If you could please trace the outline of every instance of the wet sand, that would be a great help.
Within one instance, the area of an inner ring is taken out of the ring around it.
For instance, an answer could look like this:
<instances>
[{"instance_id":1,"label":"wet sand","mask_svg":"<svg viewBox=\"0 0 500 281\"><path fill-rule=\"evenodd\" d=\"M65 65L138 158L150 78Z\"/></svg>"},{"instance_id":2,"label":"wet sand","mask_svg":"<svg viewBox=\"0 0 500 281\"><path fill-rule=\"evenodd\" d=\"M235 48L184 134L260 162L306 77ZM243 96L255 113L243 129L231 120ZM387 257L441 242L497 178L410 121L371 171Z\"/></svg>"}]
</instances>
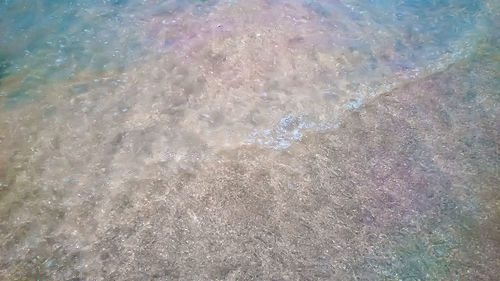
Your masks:
<instances>
[{"instance_id":1,"label":"wet sand","mask_svg":"<svg viewBox=\"0 0 500 281\"><path fill-rule=\"evenodd\" d=\"M380 96L358 109L348 113L339 128L319 133L311 133L285 151L273 151L253 144L217 152L219 159L171 170L167 161L154 161L147 156L146 129L100 140L94 151L86 151L85 139L76 140L72 149L62 140L38 141L31 151L19 151L10 157L10 161L24 168L2 167L2 182L15 183L16 188L4 187L2 191L2 279L38 280L67 280L73 278L88 280L252 280L456 280L494 280L498 273L499 254L498 167L498 61L492 61L489 56L480 56ZM126 145L134 155L130 159L119 155ZM46 156L47 151L54 151L54 156ZM2 136L2 146L8 138Z\"/></svg>"},{"instance_id":2,"label":"wet sand","mask_svg":"<svg viewBox=\"0 0 500 281\"><path fill-rule=\"evenodd\" d=\"M167 21L182 19L183 27L170 32L163 31L165 16L151 19L149 26L164 52L124 69L103 72L83 71L68 80L42 85L42 98L0 109L0 280L496 280L500 272L500 179L498 175L500 62L497 36L490 34L474 42L474 48L455 58L445 55L438 60L401 69L392 67L395 60L380 61L371 72L364 70L365 53L348 48L329 51L326 46L329 41L318 35L324 23L307 13L302 6L284 5L289 11L258 9L254 2L242 9L224 3L206 17L207 34L191 38L188 31L206 26L186 11ZM2 90L17 87L15 75L2 79ZM234 15L248 14L248 19L231 23ZM1 95L0 102L9 105L8 96ZM263 21L272 28L261 31ZM301 28L289 28L298 20ZM295 19L285 16L290 14L303 16Z\"/></svg>"}]
</instances>

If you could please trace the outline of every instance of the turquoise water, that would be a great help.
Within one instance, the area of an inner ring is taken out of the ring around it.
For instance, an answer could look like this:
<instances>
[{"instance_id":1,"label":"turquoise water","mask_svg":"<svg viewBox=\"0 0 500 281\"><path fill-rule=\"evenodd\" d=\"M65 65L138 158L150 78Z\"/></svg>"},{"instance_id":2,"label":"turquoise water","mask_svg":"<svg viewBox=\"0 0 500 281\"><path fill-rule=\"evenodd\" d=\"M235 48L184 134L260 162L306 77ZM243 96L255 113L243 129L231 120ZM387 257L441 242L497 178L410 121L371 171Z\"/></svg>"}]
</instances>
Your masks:
<instances>
[{"instance_id":1,"label":"turquoise water","mask_svg":"<svg viewBox=\"0 0 500 281\"><path fill-rule=\"evenodd\" d=\"M158 21L163 17L169 17L169 24L174 24L170 18L178 14L182 17L188 12L201 22L218 5L218 1L2 1L0 9L2 36L0 51L2 76L19 74L22 81L9 93L2 93L9 97L6 104L15 103L18 99L33 98L43 94L36 90L40 84L71 78L83 71L99 72L124 69L131 63L176 47L179 38L158 38ZM364 61L348 71L356 78L362 77L373 71L380 71L384 78L398 72L406 72L423 68L446 55L458 58L472 46L488 20L488 10L482 1L455 1L296 1L293 5L301 5L305 12L316 18L326 31L331 31L324 39L329 40L333 48L343 48L360 53ZM269 9L287 2L271 0ZM391 54L386 53L385 46L392 46ZM381 64L385 69L378 69Z\"/></svg>"},{"instance_id":2,"label":"turquoise water","mask_svg":"<svg viewBox=\"0 0 500 281\"><path fill-rule=\"evenodd\" d=\"M0 280L493 280L498 274L498 195L498 105L500 7L496 1L438 0L254 0L250 1L114 0L106 1L0 0L0 253Z\"/></svg>"}]
</instances>

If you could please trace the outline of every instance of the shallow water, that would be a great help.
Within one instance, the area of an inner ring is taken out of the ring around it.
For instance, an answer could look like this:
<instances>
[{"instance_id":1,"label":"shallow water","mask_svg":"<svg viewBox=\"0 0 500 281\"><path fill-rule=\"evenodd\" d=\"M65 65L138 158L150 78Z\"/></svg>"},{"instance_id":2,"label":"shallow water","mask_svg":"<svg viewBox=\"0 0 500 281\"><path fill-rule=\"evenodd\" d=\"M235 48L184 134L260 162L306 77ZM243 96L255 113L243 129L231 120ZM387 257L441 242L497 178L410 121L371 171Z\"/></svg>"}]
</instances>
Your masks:
<instances>
[{"instance_id":1,"label":"shallow water","mask_svg":"<svg viewBox=\"0 0 500 281\"><path fill-rule=\"evenodd\" d=\"M498 273L500 214L498 208L498 127L497 110L500 62L498 48L499 6L495 1L435 0L257 1L25 1L3 0L0 9L0 280L269 280L494 280Z\"/></svg>"}]
</instances>

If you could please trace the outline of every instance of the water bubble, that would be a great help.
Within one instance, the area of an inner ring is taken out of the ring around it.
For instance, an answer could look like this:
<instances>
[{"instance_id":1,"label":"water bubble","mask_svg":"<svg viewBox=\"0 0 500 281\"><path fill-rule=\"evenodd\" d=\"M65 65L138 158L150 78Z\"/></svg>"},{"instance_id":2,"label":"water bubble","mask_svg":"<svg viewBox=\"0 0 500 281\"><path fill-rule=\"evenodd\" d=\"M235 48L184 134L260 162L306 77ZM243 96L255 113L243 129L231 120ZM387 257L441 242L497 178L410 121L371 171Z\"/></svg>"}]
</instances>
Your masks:
<instances>
[{"instance_id":1,"label":"water bubble","mask_svg":"<svg viewBox=\"0 0 500 281\"><path fill-rule=\"evenodd\" d=\"M350 109L358 109L363 103L363 95L360 93L358 93L358 98L354 101L349 102L347 106L349 110Z\"/></svg>"}]
</instances>

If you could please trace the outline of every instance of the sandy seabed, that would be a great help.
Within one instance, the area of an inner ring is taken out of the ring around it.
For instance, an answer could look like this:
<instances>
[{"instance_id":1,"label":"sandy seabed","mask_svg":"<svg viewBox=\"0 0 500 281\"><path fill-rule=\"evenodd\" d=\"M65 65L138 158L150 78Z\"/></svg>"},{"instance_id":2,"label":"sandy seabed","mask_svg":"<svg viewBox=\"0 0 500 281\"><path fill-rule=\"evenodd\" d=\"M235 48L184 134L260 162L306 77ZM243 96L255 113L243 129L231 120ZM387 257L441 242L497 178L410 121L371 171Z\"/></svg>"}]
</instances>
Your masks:
<instances>
[{"instance_id":1,"label":"sandy seabed","mask_svg":"<svg viewBox=\"0 0 500 281\"><path fill-rule=\"evenodd\" d=\"M0 280L498 280L500 259L499 124L500 64L498 35L487 35L459 57L444 55L431 62L410 64L398 58L398 51L373 34L370 26L358 27L340 12L336 20L346 24L336 33L329 33L322 18L298 5L287 4L270 10L258 1L240 5L220 4L201 21L188 12L154 17L148 22L149 36L158 39L153 46L159 53L150 59L119 70L98 73L85 71L68 80L43 85L44 97L0 111ZM372 43L370 52L342 47L345 42L363 35ZM16 85L18 78L8 76L2 80L2 91ZM378 54L377 63L367 66L373 53ZM0 102L8 104L7 96L1 95ZM377 36L395 36L388 31ZM325 23L330 29L335 21Z\"/></svg>"}]
</instances>

